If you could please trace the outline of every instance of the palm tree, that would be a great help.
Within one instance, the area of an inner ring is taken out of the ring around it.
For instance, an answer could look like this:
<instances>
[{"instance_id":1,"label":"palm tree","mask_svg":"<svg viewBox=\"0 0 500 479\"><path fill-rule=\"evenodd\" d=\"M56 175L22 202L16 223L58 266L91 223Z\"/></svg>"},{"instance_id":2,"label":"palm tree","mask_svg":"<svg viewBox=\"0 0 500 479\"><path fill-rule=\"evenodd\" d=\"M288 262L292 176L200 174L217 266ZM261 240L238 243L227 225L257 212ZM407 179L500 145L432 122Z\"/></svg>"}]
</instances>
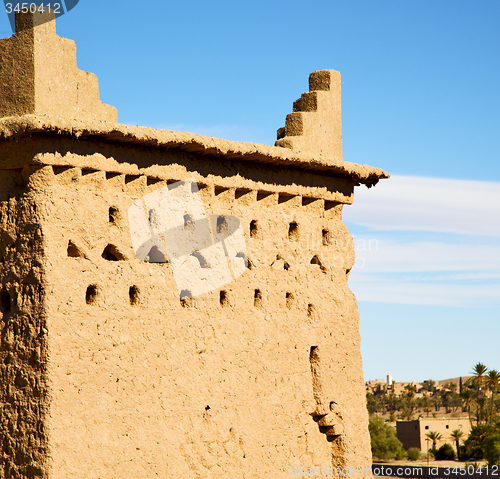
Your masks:
<instances>
[{"instance_id":1,"label":"palm tree","mask_svg":"<svg viewBox=\"0 0 500 479\"><path fill-rule=\"evenodd\" d=\"M422 386L422 388L426 390L431 393L434 391L435 387L435 381L434 381L430 379L428 380L423 381Z\"/></svg>"},{"instance_id":2,"label":"palm tree","mask_svg":"<svg viewBox=\"0 0 500 479\"><path fill-rule=\"evenodd\" d=\"M458 408L462 406L462 399L460 395L456 393L455 393L452 398L451 401L451 406L453 407L453 411L456 412L457 412Z\"/></svg>"},{"instance_id":3,"label":"palm tree","mask_svg":"<svg viewBox=\"0 0 500 479\"><path fill-rule=\"evenodd\" d=\"M490 370L487 376L487 386L490 390L492 394L491 395L490 417L489 421L491 425L494 414L494 400L495 394L500 385L500 373L496 370Z\"/></svg>"},{"instance_id":4,"label":"palm tree","mask_svg":"<svg viewBox=\"0 0 500 479\"><path fill-rule=\"evenodd\" d=\"M424 410L427 414L427 418L429 415L430 409L432 406L432 402L430 398L426 396L425 396L422 402L423 408L424 406Z\"/></svg>"},{"instance_id":5,"label":"palm tree","mask_svg":"<svg viewBox=\"0 0 500 479\"><path fill-rule=\"evenodd\" d=\"M412 420L413 412L414 411L410 408L405 406L402 411L400 415L401 419L409 421Z\"/></svg>"},{"instance_id":6,"label":"palm tree","mask_svg":"<svg viewBox=\"0 0 500 479\"><path fill-rule=\"evenodd\" d=\"M445 405L446 413L448 413L450 412L450 405L452 393L451 391L443 391L445 390L441 391L441 396L444 407Z\"/></svg>"},{"instance_id":7,"label":"palm tree","mask_svg":"<svg viewBox=\"0 0 500 479\"><path fill-rule=\"evenodd\" d=\"M484 410L486 403L486 398L485 396L481 396L475 399L478 407L477 416L477 423L479 426L479 423L483 420L484 416Z\"/></svg>"},{"instance_id":8,"label":"palm tree","mask_svg":"<svg viewBox=\"0 0 500 479\"><path fill-rule=\"evenodd\" d=\"M391 391L391 392L387 397L387 411L389 412L398 410L397 409L397 403L398 401L393 391Z\"/></svg>"},{"instance_id":9,"label":"palm tree","mask_svg":"<svg viewBox=\"0 0 500 479\"><path fill-rule=\"evenodd\" d=\"M433 395L432 401L436 411L439 411L442 404L442 400L440 396L439 395L435 395L434 397Z\"/></svg>"},{"instance_id":10,"label":"palm tree","mask_svg":"<svg viewBox=\"0 0 500 479\"><path fill-rule=\"evenodd\" d=\"M468 413L469 419L472 428L471 410L471 407L475 400L474 397L474 392L470 389L466 389L462 391L461 397L463 400L464 407L465 407Z\"/></svg>"},{"instance_id":11,"label":"palm tree","mask_svg":"<svg viewBox=\"0 0 500 479\"><path fill-rule=\"evenodd\" d=\"M457 458L458 460L459 456L459 452L460 440L464 433L463 432L461 429L457 429L452 431L451 436L455 441L456 446Z\"/></svg>"},{"instance_id":12,"label":"palm tree","mask_svg":"<svg viewBox=\"0 0 500 479\"><path fill-rule=\"evenodd\" d=\"M488 370L488 368L483 364L479 362L473 368L473 372L472 370L473 376L473 382L475 386L477 392L479 392L481 389L483 385L485 379L485 375Z\"/></svg>"},{"instance_id":13,"label":"palm tree","mask_svg":"<svg viewBox=\"0 0 500 479\"><path fill-rule=\"evenodd\" d=\"M426 434L426 435L432 442L432 450L435 451L437 442L438 441L442 438L442 435L439 433L435 431L432 431Z\"/></svg>"},{"instance_id":14,"label":"palm tree","mask_svg":"<svg viewBox=\"0 0 500 479\"><path fill-rule=\"evenodd\" d=\"M408 383L405 387L407 397L411 400L415 396L416 390L416 386L409 384Z\"/></svg>"}]
</instances>

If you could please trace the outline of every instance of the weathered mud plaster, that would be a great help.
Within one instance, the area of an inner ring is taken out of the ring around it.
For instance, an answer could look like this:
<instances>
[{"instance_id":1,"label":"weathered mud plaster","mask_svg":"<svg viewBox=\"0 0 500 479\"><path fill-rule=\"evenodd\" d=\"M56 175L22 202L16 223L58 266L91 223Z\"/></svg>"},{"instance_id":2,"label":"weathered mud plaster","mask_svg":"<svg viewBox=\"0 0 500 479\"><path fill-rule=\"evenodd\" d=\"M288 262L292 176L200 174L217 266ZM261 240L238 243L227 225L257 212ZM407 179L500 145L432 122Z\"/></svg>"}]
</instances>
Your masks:
<instances>
[{"instance_id":1,"label":"weathered mud plaster","mask_svg":"<svg viewBox=\"0 0 500 479\"><path fill-rule=\"evenodd\" d=\"M340 113L340 77L336 71L323 71L311 73L310 90L296 103L276 146L232 142L190 134L117 124L115 109L100 102L96 77L76 68L75 44L56 35L54 20L42 24L36 13L17 16L17 34L0 42L0 313L1 322L0 375L0 434L2 439L0 478L109 479L121 478L290 477L291 466L354 467L371 463L362 372L357 303L346 282L355 259L352 239L342 220L342 205L352 203L355 185L371 186L389 175L379 169L342 161ZM132 248L128 210L137 200L158 189L189 178L195 180L207 215L231 215L240 219L246 242L248 270L224 287L195 297L179 298L171 264L139 261Z\"/></svg>"}]
</instances>

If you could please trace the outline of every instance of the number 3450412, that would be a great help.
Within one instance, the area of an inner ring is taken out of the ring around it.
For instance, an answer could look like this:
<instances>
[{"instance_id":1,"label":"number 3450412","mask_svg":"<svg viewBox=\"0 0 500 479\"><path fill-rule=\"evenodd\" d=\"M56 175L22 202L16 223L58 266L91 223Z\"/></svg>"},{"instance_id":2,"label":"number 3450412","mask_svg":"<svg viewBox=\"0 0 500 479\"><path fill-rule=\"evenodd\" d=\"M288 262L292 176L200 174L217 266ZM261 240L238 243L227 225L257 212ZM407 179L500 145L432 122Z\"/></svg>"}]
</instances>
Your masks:
<instances>
[{"instance_id":1,"label":"number 3450412","mask_svg":"<svg viewBox=\"0 0 500 479\"><path fill-rule=\"evenodd\" d=\"M62 13L60 8L62 8L60 3L55 2L45 6L44 4L38 5L31 3L20 3L16 4L8 3L5 4L6 8L6 12L9 14L13 12L21 12L26 13L30 12L32 13L39 12L43 12L47 9L51 9L55 14Z\"/></svg>"}]
</instances>

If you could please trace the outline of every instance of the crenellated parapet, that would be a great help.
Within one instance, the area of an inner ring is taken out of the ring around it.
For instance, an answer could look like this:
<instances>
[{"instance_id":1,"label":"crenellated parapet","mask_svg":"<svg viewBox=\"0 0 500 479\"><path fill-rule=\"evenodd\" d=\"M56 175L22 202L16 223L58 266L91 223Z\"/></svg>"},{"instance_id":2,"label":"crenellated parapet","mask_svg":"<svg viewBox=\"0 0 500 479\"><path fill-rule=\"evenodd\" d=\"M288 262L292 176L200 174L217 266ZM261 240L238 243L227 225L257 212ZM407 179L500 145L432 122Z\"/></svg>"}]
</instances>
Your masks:
<instances>
[{"instance_id":1,"label":"crenellated parapet","mask_svg":"<svg viewBox=\"0 0 500 479\"><path fill-rule=\"evenodd\" d=\"M115 108L100 101L97 75L76 68L76 42L56 35L54 13L47 8L44 12L16 14L16 34L9 38L0 40L0 118L33 114L58 116L72 119L117 122L117 112Z\"/></svg>"},{"instance_id":2,"label":"crenellated parapet","mask_svg":"<svg viewBox=\"0 0 500 479\"><path fill-rule=\"evenodd\" d=\"M292 149L297 152L307 152L323 157L330 165L338 165L343 162L342 147L341 98L340 73L333 70L319 70L311 73L309 79L309 92L303 93L300 99L296 100L293 105L293 112L287 115L285 127L278 129L276 146Z\"/></svg>"}]
</instances>

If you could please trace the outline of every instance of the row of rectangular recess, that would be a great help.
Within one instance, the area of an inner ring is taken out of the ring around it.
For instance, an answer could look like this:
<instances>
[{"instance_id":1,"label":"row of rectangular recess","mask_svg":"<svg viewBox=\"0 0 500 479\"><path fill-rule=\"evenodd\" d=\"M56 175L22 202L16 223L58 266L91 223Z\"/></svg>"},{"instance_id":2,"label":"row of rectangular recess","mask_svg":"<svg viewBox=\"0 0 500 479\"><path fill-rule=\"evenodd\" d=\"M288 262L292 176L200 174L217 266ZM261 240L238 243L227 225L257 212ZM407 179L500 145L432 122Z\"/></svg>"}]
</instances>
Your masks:
<instances>
[{"instance_id":1,"label":"row of rectangular recess","mask_svg":"<svg viewBox=\"0 0 500 479\"><path fill-rule=\"evenodd\" d=\"M277 194L278 198L277 200L278 204L283 204L295 198L300 197L302 206L307 206L318 201L324 201L324 209L327 211L333 208L339 204L338 202L322 199L324 198L309 197L300 195L296 195L288 193L281 193L264 190L253 190L245 188L236 188L234 191L235 199L239 199L243 197L247 194L253 191L257 191L256 201L258 202L263 200L272 195ZM214 192L216 196L230 189L225 187L215 187Z\"/></svg>"},{"instance_id":2,"label":"row of rectangular recess","mask_svg":"<svg viewBox=\"0 0 500 479\"><path fill-rule=\"evenodd\" d=\"M180 302L183 307L188 307L193 305L192 300L191 293L188 291L181 292ZM261 289L255 289L253 299L254 303L254 307L259 308L263 306L263 297ZM229 306L229 296L227 290L221 290L219 293L219 301L221 306L225 307ZM294 294L291 292L286 292L285 296L286 302L286 306L289 310L292 306L294 301ZM308 303L307 308L307 315L310 316L314 313L314 306L310 303Z\"/></svg>"},{"instance_id":3,"label":"row of rectangular recess","mask_svg":"<svg viewBox=\"0 0 500 479\"><path fill-rule=\"evenodd\" d=\"M99 294L99 288L97 284L92 284L87 287L85 299L87 304L90 305L96 304ZM129 287L129 301L132 306L138 305L140 302L140 291L137 285L133 285Z\"/></svg>"},{"instance_id":4,"label":"row of rectangular recess","mask_svg":"<svg viewBox=\"0 0 500 479\"><path fill-rule=\"evenodd\" d=\"M298 240L299 236L299 227L298 223L294 221L294 222L289 223L288 234L289 239L294 240ZM250 237L256 237L258 233L259 228L258 224L258 220L251 220L249 227L249 231ZM329 230L322 228L321 235L322 233L322 245L327 246L331 243L330 232Z\"/></svg>"},{"instance_id":5,"label":"row of rectangular recess","mask_svg":"<svg viewBox=\"0 0 500 479\"><path fill-rule=\"evenodd\" d=\"M257 201L261 201L266 198L274 194L278 194L278 204L282 204L296 197L301 197L302 206L307 206L317 201L323 201L323 198L309 197L300 195L296 195L288 193L281 193L264 190L255 190L247 188L234 188L235 199L240 199L245 195L253 191L257 191ZM105 174L107 180L111 179L118 176L124 176L124 180L126 184L136 180L142 177L146 177L147 186L151 186L160 182L165 182L169 185L183 181L175 179L166 179L138 174L129 174L118 172L106 171ZM52 166L54 174L57 175L78 167L67 165L61 166ZM214 195L217 196L233 188L221 186L214 186ZM98 169L86 168L81 168L81 175L84 176L103 171ZM324 209L328 210L338 205L338 201L324 200ZM192 183L197 185L199 191L208 187L205 183Z\"/></svg>"},{"instance_id":6,"label":"row of rectangular recess","mask_svg":"<svg viewBox=\"0 0 500 479\"><path fill-rule=\"evenodd\" d=\"M88 305L92 305L96 304L101 291L97 284L91 284L86 288L85 300ZM140 302L140 291L137 285L133 285L129 287L129 301L132 306L138 305ZM2 299L2 313L10 312L10 295L4 290L2 290L0 295ZM180 298L181 306L186 307L192 305L192 298L189 291L183 291ZM254 307L259 308L263 306L263 296L260 289L254 289ZM229 306L229 296L226 290L221 290L219 293L219 297L220 305L223 307ZM285 296L286 302L286 306L289 310L294 302L294 294L290 292L286 292ZM310 316L314 313L314 307L312 303L307 303L307 315Z\"/></svg>"},{"instance_id":7,"label":"row of rectangular recess","mask_svg":"<svg viewBox=\"0 0 500 479\"><path fill-rule=\"evenodd\" d=\"M105 178L109 180L119 176L123 176L126 184L141 178L144 177L146 178L147 186L151 186L160 182L166 182L168 185L182 181L183 180L174 180L170 179L166 180L161 178L139 174L129 174L121 172L105 171ZM74 166L68 165L64 165L60 166L52 166L53 173L56 175L59 175L67 171L72 169L79 168ZM91 174L103 172L103 170L96 169L90 168L80 168L81 172L81 176L86 176ZM76 179L77 175L73 178Z\"/></svg>"}]
</instances>

